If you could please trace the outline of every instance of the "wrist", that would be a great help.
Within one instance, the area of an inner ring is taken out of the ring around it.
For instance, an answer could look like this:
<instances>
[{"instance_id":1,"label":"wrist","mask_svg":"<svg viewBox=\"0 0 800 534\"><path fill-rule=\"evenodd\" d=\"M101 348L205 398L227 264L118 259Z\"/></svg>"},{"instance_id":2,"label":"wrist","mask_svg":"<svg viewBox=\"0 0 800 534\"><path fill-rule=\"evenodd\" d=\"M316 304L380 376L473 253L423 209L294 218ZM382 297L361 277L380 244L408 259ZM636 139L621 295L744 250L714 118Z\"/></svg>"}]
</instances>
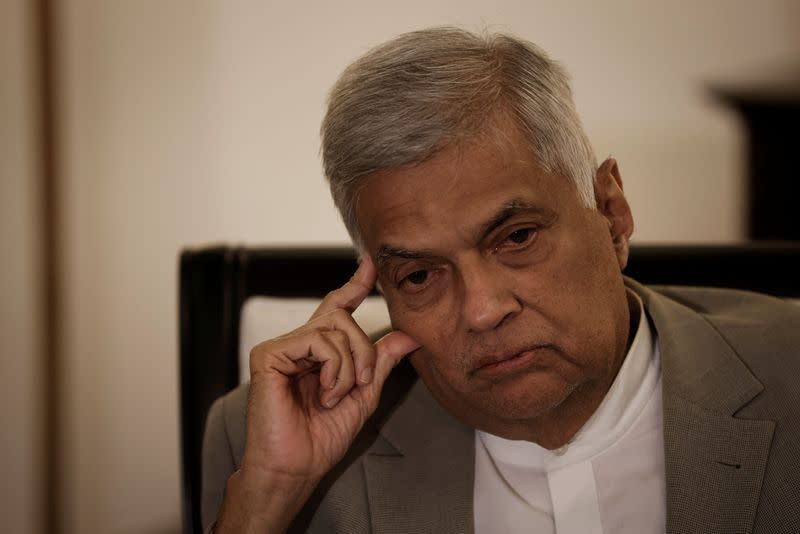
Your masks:
<instances>
[{"instance_id":1,"label":"wrist","mask_svg":"<svg viewBox=\"0 0 800 534\"><path fill-rule=\"evenodd\" d=\"M313 481L296 478L278 476L248 471L243 468L235 472L227 481L223 505L214 534L239 533L284 533L293 519L308 499L316 486Z\"/></svg>"}]
</instances>

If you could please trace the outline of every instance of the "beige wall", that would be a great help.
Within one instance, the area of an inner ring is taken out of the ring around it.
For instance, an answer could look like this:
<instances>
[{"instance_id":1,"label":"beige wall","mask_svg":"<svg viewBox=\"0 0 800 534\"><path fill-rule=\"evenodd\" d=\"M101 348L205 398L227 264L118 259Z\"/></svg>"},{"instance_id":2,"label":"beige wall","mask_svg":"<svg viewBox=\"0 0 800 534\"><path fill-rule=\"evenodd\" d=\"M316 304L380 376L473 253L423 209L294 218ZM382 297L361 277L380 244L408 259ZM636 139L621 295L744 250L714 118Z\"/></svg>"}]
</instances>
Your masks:
<instances>
[{"instance_id":1,"label":"beige wall","mask_svg":"<svg viewBox=\"0 0 800 534\"><path fill-rule=\"evenodd\" d=\"M5 0L0 6L0 130L0 275L0 395L0 512L3 531L35 534L41 527L42 509L38 506L41 472L41 352L41 288L37 285L40 278L40 235L37 187L34 52L29 3L24 0Z\"/></svg>"},{"instance_id":2,"label":"beige wall","mask_svg":"<svg viewBox=\"0 0 800 534\"><path fill-rule=\"evenodd\" d=\"M735 118L712 103L705 89L709 81L742 79L763 65L795 60L800 43L800 8L795 0L631 1L455 1L225 2L186 0L109 2L97 0L57 1L60 22L61 114L63 217L59 224L64 246L64 412L68 434L63 450L66 532L91 533L171 532L179 527L179 467L177 421L176 257L181 246L218 241L261 243L342 243L347 242L320 177L317 132L325 95L339 70L369 46L400 32L427 25L449 23L474 28L507 29L543 45L573 73L577 103L599 155L618 157L637 219L639 241L733 241L742 237L742 137ZM31 172L24 157L3 181L3 216L22 221L23 234L1 235L20 250L22 259L3 279L26 318L18 329L4 307L3 366L7 366L5 332L35 332L32 283L35 233L25 233L32 223L30 182L19 177ZM32 368L15 361L11 374L21 378L20 399L30 400ZM17 454L25 454L30 419L14 416ZM24 155L18 147L21 118L3 136L3 149ZM9 346L15 355L36 350L34 335L28 333ZM3 108L26 98L23 85L16 96L3 94ZM16 27L3 16L3 29Z\"/></svg>"}]
</instances>

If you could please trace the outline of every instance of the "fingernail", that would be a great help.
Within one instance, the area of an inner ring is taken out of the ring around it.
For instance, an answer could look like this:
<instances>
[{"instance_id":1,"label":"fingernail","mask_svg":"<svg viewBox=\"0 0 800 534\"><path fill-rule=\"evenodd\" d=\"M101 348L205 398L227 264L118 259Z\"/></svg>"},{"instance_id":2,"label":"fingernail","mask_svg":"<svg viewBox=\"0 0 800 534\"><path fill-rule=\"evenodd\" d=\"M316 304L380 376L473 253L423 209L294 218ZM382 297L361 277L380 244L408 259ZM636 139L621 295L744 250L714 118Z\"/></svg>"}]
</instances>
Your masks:
<instances>
[{"instance_id":1,"label":"fingernail","mask_svg":"<svg viewBox=\"0 0 800 534\"><path fill-rule=\"evenodd\" d=\"M328 408L332 408L339 402L340 398L335 396L328 400L324 405Z\"/></svg>"},{"instance_id":2,"label":"fingernail","mask_svg":"<svg viewBox=\"0 0 800 534\"><path fill-rule=\"evenodd\" d=\"M367 384L371 382L373 375L373 370L371 367L367 367L362 371L360 376L360 380L363 384Z\"/></svg>"}]
</instances>

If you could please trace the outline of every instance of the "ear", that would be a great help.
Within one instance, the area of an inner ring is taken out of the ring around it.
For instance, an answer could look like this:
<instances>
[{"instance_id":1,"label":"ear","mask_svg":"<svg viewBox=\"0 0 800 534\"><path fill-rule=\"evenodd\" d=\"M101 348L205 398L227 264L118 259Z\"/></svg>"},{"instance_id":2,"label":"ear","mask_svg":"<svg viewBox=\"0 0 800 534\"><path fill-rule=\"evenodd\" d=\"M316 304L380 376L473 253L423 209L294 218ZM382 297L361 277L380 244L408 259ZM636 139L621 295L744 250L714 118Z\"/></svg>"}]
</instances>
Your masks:
<instances>
[{"instance_id":1,"label":"ear","mask_svg":"<svg viewBox=\"0 0 800 534\"><path fill-rule=\"evenodd\" d=\"M606 219L621 271L627 264L629 252L629 241L634 229L633 215L624 194L622 180L617 162L612 158L608 158L601 164L596 173L594 189L597 208L598 213Z\"/></svg>"}]
</instances>

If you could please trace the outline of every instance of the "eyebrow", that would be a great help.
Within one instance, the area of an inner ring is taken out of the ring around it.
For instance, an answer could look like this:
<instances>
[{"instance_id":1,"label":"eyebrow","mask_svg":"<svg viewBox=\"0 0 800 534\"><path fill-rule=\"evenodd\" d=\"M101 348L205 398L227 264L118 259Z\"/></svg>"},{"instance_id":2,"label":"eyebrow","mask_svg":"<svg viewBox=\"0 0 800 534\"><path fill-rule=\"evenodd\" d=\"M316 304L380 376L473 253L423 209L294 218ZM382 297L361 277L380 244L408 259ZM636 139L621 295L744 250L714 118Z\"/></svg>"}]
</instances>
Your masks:
<instances>
[{"instance_id":1,"label":"eyebrow","mask_svg":"<svg viewBox=\"0 0 800 534\"><path fill-rule=\"evenodd\" d=\"M481 226L478 234L482 241L491 234L491 233L510 219L522 212L532 212L543 215L550 213L550 212L523 199L515 198L503 204L499 210L487 221Z\"/></svg>"},{"instance_id":2,"label":"eyebrow","mask_svg":"<svg viewBox=\"0 0 800 534\"><path fill-rule=\"evenodd\" d=\"M394 247L389 245L382 245L379 249L376 255L376 263L378 268L382 267L389 261L396 258L411 259L429 259L434 257L434 252L427 250L412 250Z\"/></svg>"},{"instance_id":3,"label":"eyebrow","mask_svg":"<svg viewBox=\"0 0 800 534\"><path fill-rule=\"evenodd\" d=\"M555 216L551 211L533 204L521 198L514 198L504 203L496 213L484 223L480 225L477 233L479 237L478 242L485 240L491 233L515 216L521 213L533 213L550 220ZM437 256L431 249L412 250L388 245L380 245L376 255L376 264L379 269L392 259L400 258L405 259L429 259Z\"/></svg>"}]
</instances>

